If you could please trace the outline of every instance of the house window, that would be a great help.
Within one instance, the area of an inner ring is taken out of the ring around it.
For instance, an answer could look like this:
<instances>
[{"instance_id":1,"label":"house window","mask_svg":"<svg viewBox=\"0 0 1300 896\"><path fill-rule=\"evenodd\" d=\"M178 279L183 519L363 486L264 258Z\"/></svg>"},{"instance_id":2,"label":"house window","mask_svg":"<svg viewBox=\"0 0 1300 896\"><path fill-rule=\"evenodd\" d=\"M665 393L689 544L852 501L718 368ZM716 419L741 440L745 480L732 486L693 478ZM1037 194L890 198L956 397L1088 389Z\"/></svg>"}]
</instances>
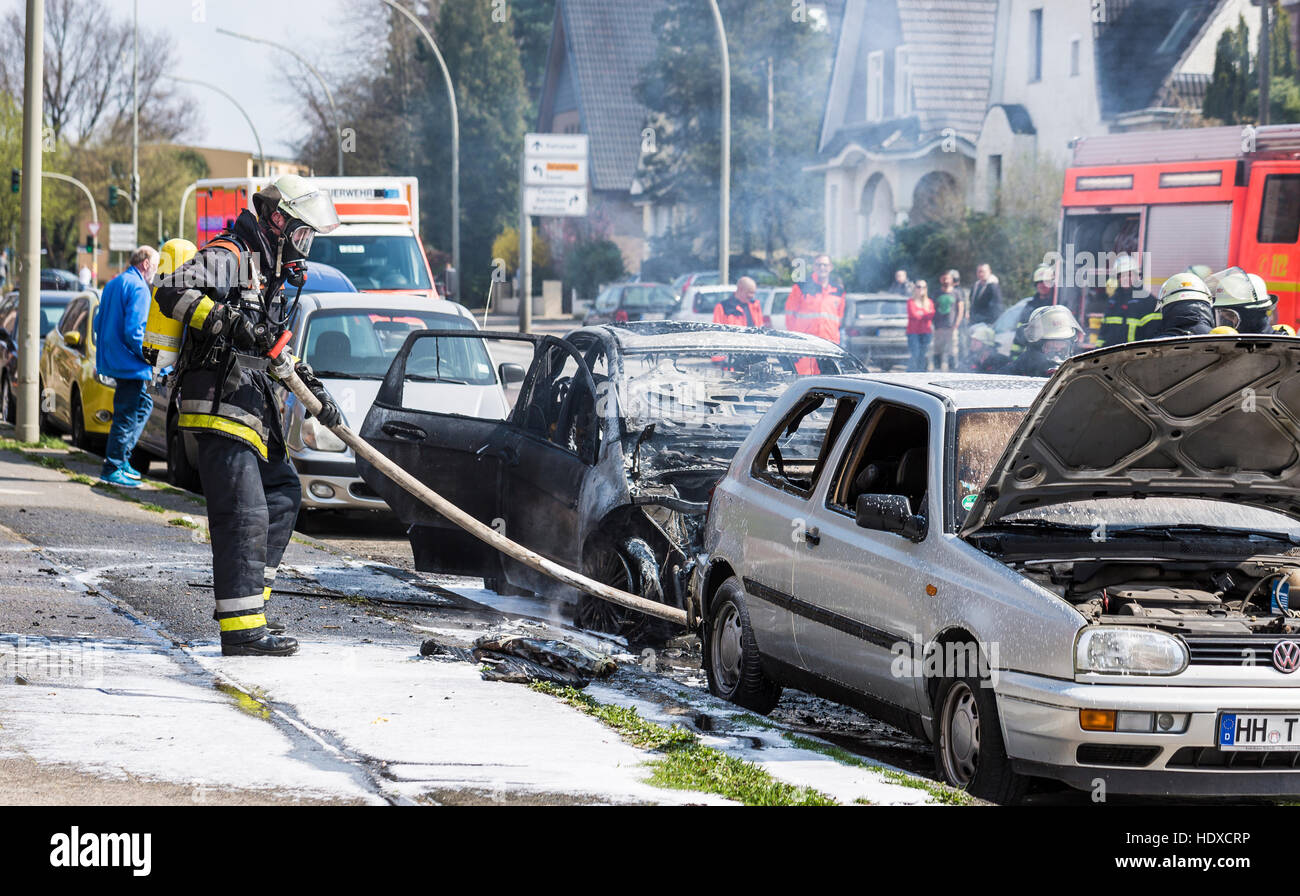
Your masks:
<instances>
[{"instance_id":1,"label":"house window","mask_svg":"<svg viewBox=\"0 0 1300 896\"><path fill-rule=\"evenodd\" d=\"M1078 76L1080 72L1081 39L1078 37L1073 37L1070 43L1070 76Z\"/></svg>"},{"instance_id":2,"label":"house window","mask_svg":"<svg viewBox=\"0 0 1300 896\"><path fill-rule=\"evenodd\" d=\"M1029 83L1042 81L1042 41L1043 9L1030 10L1029 47Z\"/></svg>"},{"instance_id":3,"label":"house window","mask_svg":"<svg viewBox=\"0 0 1300 896\"><path fill-rule=\"evenodd\" d=\"M885 80L884 71L885 55L883 51L874 51L869 53L867 61L867 97L866 120L870 122L878 122L884 117L884 84Z\"/></svg>"},{"instance_id":4,"label":"house window","mask_svg":"<svg viewBox=\"0 0 1300 896\"><path fill-rule=\"evenodd\" d=\"M906 48L900 47L895 51L895 78L894 116L899 117L911 114L913 97L911 70L908 61L909 53Z\"/></svg>"}]
</instances>

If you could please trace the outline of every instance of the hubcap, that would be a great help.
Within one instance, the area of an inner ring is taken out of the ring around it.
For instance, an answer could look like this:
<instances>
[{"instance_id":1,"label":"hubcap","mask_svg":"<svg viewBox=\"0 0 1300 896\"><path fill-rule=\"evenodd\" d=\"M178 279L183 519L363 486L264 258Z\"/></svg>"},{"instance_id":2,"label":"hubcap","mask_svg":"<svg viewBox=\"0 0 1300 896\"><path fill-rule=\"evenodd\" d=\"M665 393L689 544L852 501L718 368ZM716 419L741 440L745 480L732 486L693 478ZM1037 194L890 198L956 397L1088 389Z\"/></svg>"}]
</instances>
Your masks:
<instances>
[{"instance_id":1,"label":"hubcap","mask_svg":"<svg viewBox=\"0 0 1300 896\"><path fill-rule=\"evenodd\" d=\"M975 694L965 682L957 682L949 689L944 708L941 750L946 773L952 783L958 786L969 786L978 766L980 739L980 719Z\"/></svg>"},{"instance_id":2,"label":"hubcap","mask_svg":"<svg viewBox=\"0 0 1300 896\"><path fill-rule=\"evenodd\" d=\"M712 641L712 664L715 676L722 688L728 691L734 690L740 678L742 654L742 633L738 612L733 604L728 603L717 622Z\"/></svg>"}]
</instances>

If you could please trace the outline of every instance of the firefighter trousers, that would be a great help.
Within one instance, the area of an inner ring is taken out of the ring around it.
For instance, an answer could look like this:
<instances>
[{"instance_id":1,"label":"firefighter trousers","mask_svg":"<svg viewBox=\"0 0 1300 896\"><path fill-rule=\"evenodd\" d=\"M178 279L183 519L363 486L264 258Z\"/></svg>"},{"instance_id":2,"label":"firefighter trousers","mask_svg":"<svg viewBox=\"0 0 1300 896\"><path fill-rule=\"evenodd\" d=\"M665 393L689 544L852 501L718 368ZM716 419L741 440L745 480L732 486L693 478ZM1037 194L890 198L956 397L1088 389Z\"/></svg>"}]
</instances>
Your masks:
<instances>
[{"instance_id":1,"label":"firefighter trousers","mask_svg":"<svg viewBox=\"0 0 1300 896\"><path fill-rule=\"evenodd\" d=\"M257 640L266 635L265 604L279 564L292 534L301 501L301 485L278 440L272 440L265 462L252 446L222 435L201 433L196 434L199 472L207 502L213 561L213 586L222 644L234 644Z\"/></svg>"}]
</instances>

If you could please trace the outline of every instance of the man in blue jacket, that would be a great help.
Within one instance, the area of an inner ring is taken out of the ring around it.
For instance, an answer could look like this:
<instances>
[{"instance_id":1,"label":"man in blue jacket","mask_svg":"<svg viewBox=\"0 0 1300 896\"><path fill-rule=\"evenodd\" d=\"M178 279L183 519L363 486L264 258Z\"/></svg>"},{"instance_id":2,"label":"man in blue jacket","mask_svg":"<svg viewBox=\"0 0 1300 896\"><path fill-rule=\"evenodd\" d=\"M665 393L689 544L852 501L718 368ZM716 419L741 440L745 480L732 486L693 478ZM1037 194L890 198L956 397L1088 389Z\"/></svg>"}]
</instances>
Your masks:
<instances>
[{"instance_id":1,"label":"man in blue jacket","mask_svg":"<svg viewBox=\"0 0 1300 896\"><path fill-rule=\"evenodd\" d=\"M144 358L142 343L151 302L150 281L157 269L159 253L151 247L142 245L130 255L130 267L104 287L94 322L97 373L116 379L113 420L108 439L100 480L117 486L131 488L138 487L141 476L128 462L152 409L153 403L147 391L152 378L153 366Z\"/></svg>"}]
</instances>

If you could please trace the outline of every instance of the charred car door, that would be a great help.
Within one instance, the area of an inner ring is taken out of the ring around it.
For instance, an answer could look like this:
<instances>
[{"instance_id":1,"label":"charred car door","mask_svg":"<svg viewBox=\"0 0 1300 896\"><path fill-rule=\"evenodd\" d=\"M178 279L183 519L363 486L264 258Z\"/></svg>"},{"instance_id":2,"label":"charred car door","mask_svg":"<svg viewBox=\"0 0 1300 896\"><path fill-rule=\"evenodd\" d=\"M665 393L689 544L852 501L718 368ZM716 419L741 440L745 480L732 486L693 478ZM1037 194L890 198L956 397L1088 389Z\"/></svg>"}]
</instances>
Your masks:
<instances>
[{"instance_id":1,"label":"charred car door","mask_svg":"<svg viewBox=\"0 0 1300 896\"><path fill-rule=\"evenodd\" d=\"M512 340L537 344L537 337L463 330L421 330L410 333L393 360L360 432L362 437L387 458L475 518L500 530L503 524L504 468L518 459L512 443L515 429L509 421L443 413L421 399L421 383L468 383L467 377L496 377L484 340ZM356 467L364 480L407 526L417 570L493 578L501 574L499 554L450 522L358 456Z\"/></svg>"},{"instance_id":2,"label":"charred car door","mask_svg":"<svg viewBox=\"0 0 1300 896\"><path fill-rule=\"evenodd\" d=\"M573 344L547 335L538 343L534 362L524 382L510 422L503 469L504 535L555 561L576 569L580 565L583 540L579 497L597 459L599 436L595 383L590 369ZM516 584L535 590L542 586L538 573L506 559L508 578Z\"/></svg>"}]
</instances>

